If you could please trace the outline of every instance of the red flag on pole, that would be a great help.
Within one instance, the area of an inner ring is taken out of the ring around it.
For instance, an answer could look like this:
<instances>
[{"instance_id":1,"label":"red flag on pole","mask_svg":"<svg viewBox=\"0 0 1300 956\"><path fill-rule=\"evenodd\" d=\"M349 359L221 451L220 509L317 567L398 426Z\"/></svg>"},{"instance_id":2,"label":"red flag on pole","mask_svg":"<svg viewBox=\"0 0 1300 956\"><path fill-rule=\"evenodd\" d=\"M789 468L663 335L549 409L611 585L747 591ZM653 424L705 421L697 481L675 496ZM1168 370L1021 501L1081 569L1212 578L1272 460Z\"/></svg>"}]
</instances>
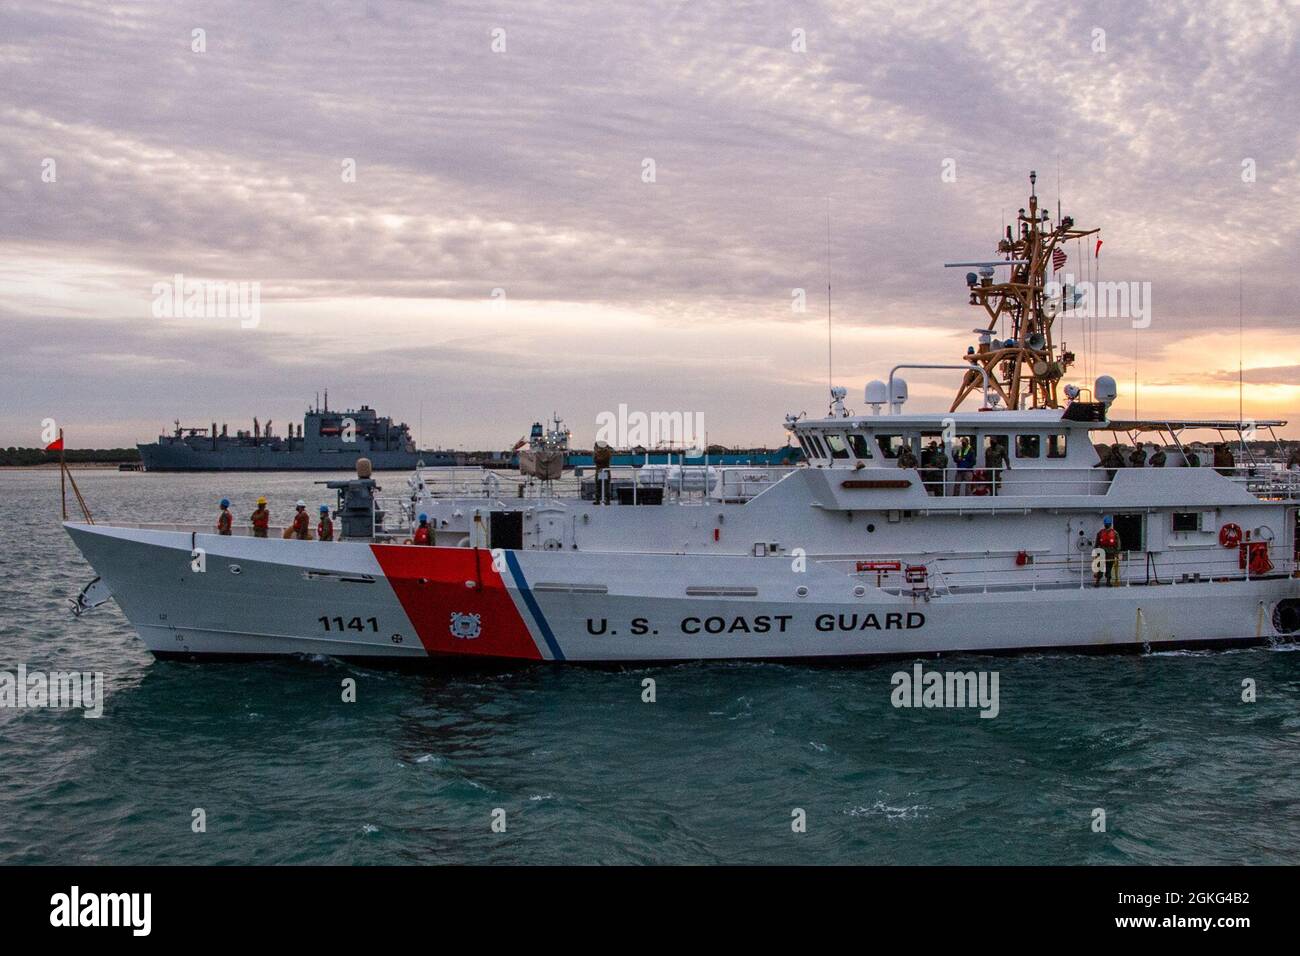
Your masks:
<instances>
[{"instance_id":1,"label":"red flag on pole","mask_svg":"<svg viewBox=\"0 0 1300 956\"><path fill-rule=\"evenodd\" d=\"M1052 254L1053 272L1059 271L1065 264L1067 260L1067 253L1063 250L1057 247Z\"/></svg>"},{"instance_id":2,"label":"red flag on pole","mask_svg":"<svg viewBox=\"0 0 1300 956\"><path fill-rule=\"evenodd\" d=\"M64 447L62 431L60 431L58 438L45 447L44 451L62 451Z\"/></svg>"},{"instance_id":3,"label":"red flag on pole","mask_svg":"<svg viewBox=\"0 0 1300 956\"><path fill-rule=\"evenodd\" d=\"M1101 246L1103 241L1099 238L1096 242L1094 257L1099 259L1099 254Z\"/></svg>"}]
</instances>

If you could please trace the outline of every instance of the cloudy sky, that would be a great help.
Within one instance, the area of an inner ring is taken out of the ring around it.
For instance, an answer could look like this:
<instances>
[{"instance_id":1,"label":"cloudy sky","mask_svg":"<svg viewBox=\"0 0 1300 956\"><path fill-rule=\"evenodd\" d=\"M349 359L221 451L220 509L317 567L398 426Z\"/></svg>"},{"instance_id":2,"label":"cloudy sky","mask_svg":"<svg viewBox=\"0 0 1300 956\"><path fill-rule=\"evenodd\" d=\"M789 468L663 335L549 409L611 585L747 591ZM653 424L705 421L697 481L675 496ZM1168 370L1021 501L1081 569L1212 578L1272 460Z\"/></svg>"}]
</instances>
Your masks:
<instances>
[{"instance_id":1,"label":"cloudy sky","mask_svg":"<svg viewBox=\"0 0 1300 956\"><path fill-rule=\"evenodd\" d=\"M943 270L945 260L989 257L1005 219L1026 203L1028 170L1039 171L1039 194L1084 225L1102 227L1101 279L1150 283L1151 327L1103 319L1090 368L1121 380L1120 411L1132 412L1135 361L1140 415L1237 416L1239 353L1244 364L1246 416L1300 418L1300 113L1296 93L1300 7L1276 2L753 2L122 2L6 0L0 12L0 445L38 445L41 419L56 417L74 447L134 444L170 423L290 421L326 386L335 405L366 402L420 427L423 446L499 447L515 441L533 419L558 411L586 444L608 408L702 412L712 442L780 445L785 412L826 409L827 206L834 305L834 379L861 403L861 386L898 363L955 361L974 337L960 270ZM259 322L245 329L237 316L158 316L154 292L173 277L259 283ZM913 374L913 408L947 409L951 376ZM1084 356L1078 320L1062 319L1056 336ZM793 289L806 289L807 312L792 309ZM1245 334L1237 332L1240 274Z\"/></svg>"}]
</instances>

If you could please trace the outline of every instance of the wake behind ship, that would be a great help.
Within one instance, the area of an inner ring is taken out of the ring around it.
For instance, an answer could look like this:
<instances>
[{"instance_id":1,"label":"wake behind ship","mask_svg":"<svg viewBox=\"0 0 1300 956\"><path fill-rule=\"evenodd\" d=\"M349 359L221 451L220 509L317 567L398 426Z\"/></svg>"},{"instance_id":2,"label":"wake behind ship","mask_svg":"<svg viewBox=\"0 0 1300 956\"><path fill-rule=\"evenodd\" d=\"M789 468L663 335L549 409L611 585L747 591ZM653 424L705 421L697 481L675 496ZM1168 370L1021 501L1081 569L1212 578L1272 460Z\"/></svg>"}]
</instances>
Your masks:
<instances>
[{"instance_id":1,"label":"wake behind ship","mask_svg":"<svg viewBox=\"0 0 1300 956\"><path fill-rule=\"evenodd\" d=\"M411 470L420 462L433 466L455 464L449 452L418 452L406 423L397 423L366 405L344 411L330 411L327 394L324 407L309 408L301 425L289 424L289 433L283 436L272 434L273 423L269 418L263 426L256 418L251 431L240 430L230 436L227 426L182 427L177 420L173 433L160 435L157 442L137 445L145 471L337 471L354 469L359 458L368 458L376 470Z\"/></svg>"}]
</instances>

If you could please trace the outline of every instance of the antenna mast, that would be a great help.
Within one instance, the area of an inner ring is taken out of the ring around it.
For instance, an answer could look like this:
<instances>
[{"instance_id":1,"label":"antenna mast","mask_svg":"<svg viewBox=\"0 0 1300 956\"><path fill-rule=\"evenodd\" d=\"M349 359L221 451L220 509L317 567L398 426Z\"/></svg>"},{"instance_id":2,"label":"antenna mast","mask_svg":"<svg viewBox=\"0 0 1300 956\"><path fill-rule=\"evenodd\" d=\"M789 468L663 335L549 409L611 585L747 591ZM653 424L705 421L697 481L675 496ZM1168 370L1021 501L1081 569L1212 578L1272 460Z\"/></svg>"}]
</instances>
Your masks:
<instances>
[{"instance_id":1,"label":"antenna mast","mask_svg":"<svg viewBox=\"0 0 1300 956\"><path fill-rule=\"evenodd\" d=\"M828 391L833 389L833 360L832 319L831 274L831 201L828 195L827 200L827 253L826 257L827 289L828 377Z\"/></svg>"},{"instance_id":2,"label":"antenna mast","mask_svg":"<svg viewBox=\"0 0 1300 956\"><path fill-rule=\"evenodd\" d=\"M1061 378L1074 361L1074 353L1064 350L1058 354L1053 338L1053 325L1058 314L1075 306L1071 293L1064 289L1060 298L1045 295L1048 266L1061 261L1066 241L1097 233L1098 229L1076 229L1072 217L1060 215L1058 202L1058 221L1053 227L1046 209L1041 209L1036 191L1037 173L1029 172L1031 192L1028 209L1022 208L997 242L998 261L947 264L979 267L979 273L966 273L970 305L984 308L988 322L977 349L963 357L973 368L965 377L949 410L955 411L970 393L981 394L984 380L979 368L987 372L991 390L998 394L1007 409L1059 407L1057 390ZM999 322L1006 320L1009 334L1005 342L994 339ZM994 271L1003 266L1011 272L1004 282L994 278Z\"/></svg>"}]
</instances>

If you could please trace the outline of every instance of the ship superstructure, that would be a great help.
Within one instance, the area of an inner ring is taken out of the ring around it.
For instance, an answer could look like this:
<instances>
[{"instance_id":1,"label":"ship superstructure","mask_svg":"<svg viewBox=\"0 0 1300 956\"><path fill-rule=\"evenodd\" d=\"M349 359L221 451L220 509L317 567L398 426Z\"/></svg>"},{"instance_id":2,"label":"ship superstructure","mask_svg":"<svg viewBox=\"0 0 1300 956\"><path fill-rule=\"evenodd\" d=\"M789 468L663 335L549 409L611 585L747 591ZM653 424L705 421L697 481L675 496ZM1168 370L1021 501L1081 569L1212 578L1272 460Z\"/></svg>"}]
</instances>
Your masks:
<instances>
[{"instance_id":1,"label":"ship superstructure","mask_svg":"<svg viewBox=\"0 0 1300 956\"><path fill-rule=\"evenodd\" d=\"M151 650L160 657L211 657L298 653L418 662L450 657L593 662L830 658L1076 648L1116 650L1294 640L1300 633L1300 582L1297 558L1300 471L1272 459L1202 461L1189 439L1214 432L1247 448L1239 421L1118 420L1114 379L1102 375L1088 386L1063 386L1068 362L1051 348L1053 307L1040 297L1051 237L1078 231L1042 218L1032 198L1018 240L1013 232L995 269L1028 263L1005 284L1025 288L972 294L977 304L1014 296L1021 306L992 306L999 322L1009 308L1013 339L952 365L963 379L952 411L911 412L901 364L863 389L864 413L846 407L847 390L835 387L825 417L788 416L784 425L806 460L792 467L595 464L593 476L505 473L476 469L416 469L404 489L346 516L347 537L335 542L216 535L205 528L66 523L66 529L102 578L95 594L111 593ZM1118 434L1158 452L1130 467L1106 446ZM433 546L409 544L418 516L427 518ZM977 271L968 288L996 287ZM1255 421L1263 433L1286 423Z\"/></svg>"}]
</instances>

